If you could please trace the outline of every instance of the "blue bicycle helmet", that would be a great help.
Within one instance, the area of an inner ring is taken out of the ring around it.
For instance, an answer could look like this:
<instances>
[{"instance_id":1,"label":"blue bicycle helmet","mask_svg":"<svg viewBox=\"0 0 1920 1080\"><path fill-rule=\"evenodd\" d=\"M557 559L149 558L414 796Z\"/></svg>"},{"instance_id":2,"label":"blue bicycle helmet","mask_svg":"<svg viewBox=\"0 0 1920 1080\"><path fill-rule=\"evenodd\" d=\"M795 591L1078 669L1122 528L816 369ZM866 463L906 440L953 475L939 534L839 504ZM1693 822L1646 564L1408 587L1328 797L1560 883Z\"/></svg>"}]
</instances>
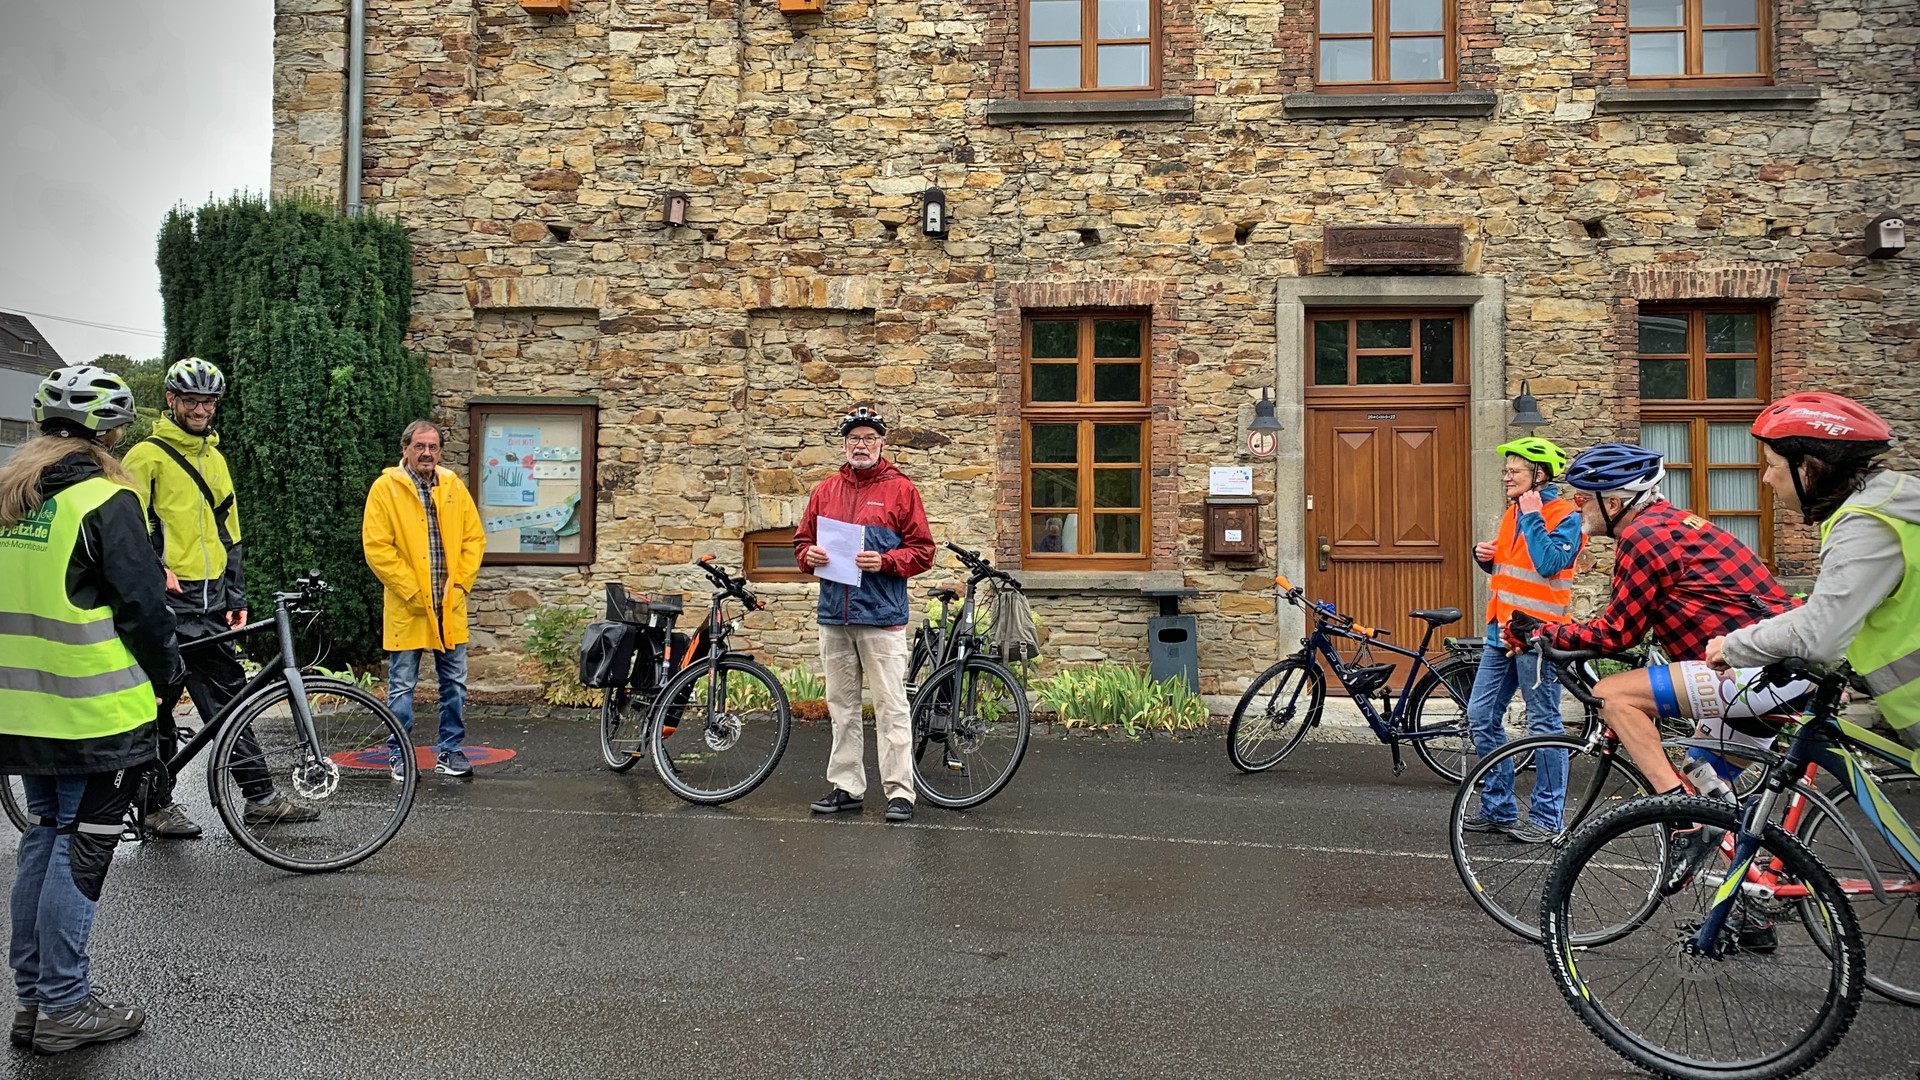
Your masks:
<instances>
[{"instance_id":1,"label":"blue bicycle helmet","mask_svg":"<svg viewBox=\"0 0 1920 1080\"><path fill-rule=\"evenodd\" d=\"M1577 455L1565 471L1565 482L1577 489L1592 493L1627 492L1635 495L1656 489L1665 478L1662 454L1636 445L1604 442Z\"/></svg>"}]
</instances>

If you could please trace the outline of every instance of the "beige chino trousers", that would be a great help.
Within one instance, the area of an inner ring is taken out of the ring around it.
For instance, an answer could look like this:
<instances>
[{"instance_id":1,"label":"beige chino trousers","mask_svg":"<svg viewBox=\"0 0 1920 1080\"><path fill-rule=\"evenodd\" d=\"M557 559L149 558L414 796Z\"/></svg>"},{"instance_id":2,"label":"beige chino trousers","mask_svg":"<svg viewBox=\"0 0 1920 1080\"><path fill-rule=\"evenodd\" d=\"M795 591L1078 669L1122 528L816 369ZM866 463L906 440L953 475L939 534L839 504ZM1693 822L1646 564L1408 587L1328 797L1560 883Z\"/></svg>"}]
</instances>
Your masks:
<instances>
[{"instance_id":1,"label":"beige chino trousers","mask_svg":"<svg viewBox=\"0 0 1920 1080\"><path fill-rule=\"evenodd\" d=\"M832 724L832 745L827 773L830 784L856 798L864 798L866 783L862 697L863 673L873 696L880 772L886 797L915 800L911 763L911 721L904 683L908 646L905 629L862 625L820 624L820 646L828 706Z\"/></svg>"}]
</instances>

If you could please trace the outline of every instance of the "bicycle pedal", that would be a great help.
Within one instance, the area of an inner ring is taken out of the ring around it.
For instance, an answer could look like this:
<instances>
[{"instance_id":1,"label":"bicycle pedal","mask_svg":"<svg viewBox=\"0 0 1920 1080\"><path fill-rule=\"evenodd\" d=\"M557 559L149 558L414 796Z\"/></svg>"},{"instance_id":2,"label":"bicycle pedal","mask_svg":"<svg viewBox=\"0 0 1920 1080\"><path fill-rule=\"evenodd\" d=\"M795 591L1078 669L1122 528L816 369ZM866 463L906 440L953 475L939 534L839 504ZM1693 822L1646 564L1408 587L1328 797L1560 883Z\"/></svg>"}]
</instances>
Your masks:
<instances>
[{"instance_id":1,"label":"bicycle pedal","mask_svg":"<svg viewBox=\"0 0 1920 1080\"><path fill-rule=\"evenodd\" d=\"M963 761L949 758L944 762L945 766L948 771L960 774L963 778L967 776L968 772L967 765Z\"/></svg>"}]
</instances>

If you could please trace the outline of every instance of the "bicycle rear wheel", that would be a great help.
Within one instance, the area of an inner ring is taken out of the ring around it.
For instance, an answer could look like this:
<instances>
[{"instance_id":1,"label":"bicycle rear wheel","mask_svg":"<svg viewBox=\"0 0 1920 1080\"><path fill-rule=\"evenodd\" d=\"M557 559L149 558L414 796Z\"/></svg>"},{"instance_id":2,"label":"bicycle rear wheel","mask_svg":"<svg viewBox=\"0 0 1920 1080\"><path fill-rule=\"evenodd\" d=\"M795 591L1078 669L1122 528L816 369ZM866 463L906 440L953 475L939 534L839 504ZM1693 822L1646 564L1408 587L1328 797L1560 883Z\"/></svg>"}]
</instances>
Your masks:
<instances>
[{"instance_id":1,"label":"bicycle rear wheel","mask_svg":"<svg viewBox=\"0 0 1920 1080\"><path fill-rule=\"evenodd\" d=\"M0 807L16 831L24 833L28 825L25 795L21 777L13 774L0 775Z\"/></svg>"},{"instance_id":2,"label":"bicycle rear wheel","mask_svg":"<svg viewBox=\"0 0 1920 1080\"><path fill-rule=\"evenodd\" d=\"M718 657L711 681L706 663L697 663L681 671L661 690L658 723L648 726L647 737L653 763L664 785L677 796L695 804L716 805L745 796L772 774L785 750L791 727L790 705L783 686L773 673L745 656L729 654Z\"/></svg>"},{"instance_id":3,"label":"bicycle rear wheel","mask_svg":"<svg viewBox=\"0 0 1920 1080\"><path fill-rule=\"evenodd\" d=\"M1431 771L1457 784L1478 759L1467 723L1467 707L1479 667L1477 660L1450 658L1442 661L1411 690L1412 700L1407 703L1408 727L1416 736L1412 741L1417 755Z\"/></svg>"},{"instance_id":4,"label":"bicycle rear wheel","mask_svg":"<svg viewBox=\"0 0 1920 1080\"><path fill-rule=\"evenodd\" d=\"M1230 762L1244 773L1262 772L1278 764L1303 741L1308 730L1320 724L1326 697L1326 684L1324 672L1310 659L1298 655L1286 657L1262 672L1241 696L1228 726L1227 749Z\"/></svg>"},{"instance_id":5,"label":"bicycle rear wheel","mask_svg":"<svg viewBox=\"0 0 1920 1080\"><path fill-rule=\"evenodd\" d=\"M599 735L603 761L614 772L623 773L631 769L645 754L645 711L651 705L624 687L605 689L600 712Z\"/></svg>"},{"instance_id":6,"label":"bicycle rear wheel","mask_svg":"<svg viewBox=\"0 0 1920 1080\"><path fill-rule=\"evenodd\" d=\"M1570 736L1544 735L1509 742L1476 762L1453 799L1449 822L1450 849L1455 867L1474 902L1504 928L1529 941L1540 942L1538 919L1544 882L1567 837L1582 823L1648 790L1638 770L1617 753L1583 753L1584 741ZM1520 843L1504 830L1468 830L1465 823L1477 815L1509 820L1530 820L1554 837L1550 843ZM1482 802L1487 783L1501 769L1514 766L1510 797L1494 816ZM1568 765L1560 798L1542 789L1543 772L1525 767L1531 761L1550 768L1556 754L1564 757ZM1629 912L1629 922L1644 917L1645 912ZM1606 928L1601 927L1598 938L1604 940Z\"/></svg>"},{"instance_id":7,"label":"bicycle rear wheel","mask_svg":"<svg viewBox=\"0 0 1920 1080\"><path fill-rule=\"evenodd\" d=\"M1767 887L1737 882L1731 892L1732 910L1708 952L1697 951L1692 943L1732 871L1716 849L1686 883L1659 901L1658 910L1604 944L1579 944L1596 929L1630 923L1648 881L1648 848L1665 848L1671 832L1698 827L1725 832L1737 829L1739 807L1697 797L1664 796L1632 801L1587 823L1575 833L1549 875L1543 894L1541 920L1548 963L1563 995L1583 1023L1622 1057L1658 1075L1686 1080L1761 1080L1794 1075L1813 1066L1842 1039L1861 1002L1864 960L1859 930L1850 906L1832 877L1797 840L1769 824L1749 868L1778 867ZM1779 894L1803 894L1805 911L1837 946L1825 950Z\"/></svg>"},{"instance_id":8,"label":"bicycle rear wheel","mask_svg":"<svg viewBox=\"0 0 1920 1080\"><path fill-rule=\"evenodd\" d=\"M976 656L942 665L928 679L912 707L912 764L917 796L942 809L963 809L981 805L1005 787L1021 764L1030 733L1030 709L1024 691L1009 669L996 662Z\"/></svg>"},{"instance_id":9,"label":"bicycle rear wheel","mask_svg":"<svg viewBox=\"0 0 1920 1080\"><path fill-rule=\"evenodd\" d=\"M305 698L317 738L317 756L301 735L290 703L291 692L286 683L275 684L241 705L216 738L207 768L211 801L230 834L247 851L273 866L296 872L326 872L348 867L374 854L400 830L411 808L418 780L412 743L398 719L373 695L340 680L306 677ZM317 812L317 816L264 811L257 804L269 799ZM389 768L389 748L399 752L404 779L393 780Z\"/></svg>"},{"instance_id":10,"label":"bicycle rear wheel","mask_svg":"<svg viewBox=\"0 0 1920 1080\"><path fill-rule=\"evenodd\" d=\"M1827 796L1868 850L1870 859L1864 860L1826 810L1813 803L1794 834L1832 872L1851 903L1862 931L1866 952L1866 980L1869 988L1892 1000L1911 1006L1920 1006L1920 879L1902 862L1876 830L1851 792L1840 786ZM1876 776L1878 791L1907 822L1920 822L1920 778L1909 772L1893 772ZM1890 899L1884 903L1873 894L1866 868L1870 861Z\"/></svg>"},{"instance_id":11,"label":"bicycle rear wheel","mask_svg":"<svg viewBox=\"0 0 1920 1080\"><path fill-rule=\"evenodd\" d=\"M910 702L917 697L919 689L931 671L938 644L925 626L915 631L904 678L905 689Z\"/></svg>"}]
</instances>

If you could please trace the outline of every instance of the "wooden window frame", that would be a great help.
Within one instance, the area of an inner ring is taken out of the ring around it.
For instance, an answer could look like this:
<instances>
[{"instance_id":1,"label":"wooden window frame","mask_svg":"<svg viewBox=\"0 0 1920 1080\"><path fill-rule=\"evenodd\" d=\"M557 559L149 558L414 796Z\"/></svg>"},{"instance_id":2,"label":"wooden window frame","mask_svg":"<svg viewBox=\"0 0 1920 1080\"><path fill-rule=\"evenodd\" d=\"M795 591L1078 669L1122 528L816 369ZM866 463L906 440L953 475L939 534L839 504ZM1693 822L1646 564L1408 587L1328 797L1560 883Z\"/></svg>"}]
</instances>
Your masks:
<instances>
[{"instance_id":1,"label":"wooden window frame","mask_svg":"<svg viewBox=\"0 0 1920 1080\"><path fill-rule=\"evenodd\" d=\"M1757 24L1715 24L1714 29L1753 29L1757 31L1757 69L1754 73L1700 74L1699 70L1703 62L1705 24L1703 0L1683 0L1683 26L1635 27L1631 25L1631 11L1634 0L1626 0L1623 31L1627 36L1625 55L1629 84L1639 89L1767 85L1772 84L1773 56L1773 0L1755 0ZM1637 76L1631 71L1632 37L1636 34L1677 32L1684 33L1684 74Z\"/></svg>"},{"instance_id":2,"label":"wooden window frame","mask_svg":"<svg viewBox=\"0 0 1920 1080\"><path fill-rule=\"evenodd\" d=\"M1388 393L1397 396L1410 392L1417 393L1443 387L1450 394L1468 387L1468 322L1471 312L1466 309L1444 308L1335 308L1313 308L1306 313L1304 373L1307 387L1319 392L1353 391L1364 394ZM1347 322L1406 319L1414 323L1411 349L1387 348L1361 349L1357 344L1357 333L1350 334L1347 353L1348 382L1336 384L1318 384L1313 328L1320 322ZM1420 368L1418 322L1442 318L1453 319L1454 355L1454 379L1449 383L1431 384L1419 382ZM1414 381L1409 383L1361 384L1356 381L1358 360L1362 355L1401 355L1411 350Z\"/></svg>"},{"instance_id":3,"label":"wooden window frame","mask_svg":"<svg viewBox=\"0 0 1920 1080\"><path fill-rule=\"evenodd\" d=\"M1435 36L1432 32L1395 32L1390 29L1391 0L1374 0L1373 30L1366 34L1321 34L1320 5L1315 4L1313 11L1314 29L1311 48L1316 91L1323 93L1445 93L1457 89L1460 46L1457 31L1457 0L1441 0L1443 8L1443 25L1442 30L1444 65L1443 76L1440 80L1395 81L1390 78L1378 78L1354 82L1333 82L1322 79L1320 74L1321 52L1320 44L1323 37L1333 40L1371 40L1373 44L1373 72L1390 72L1390 45L1394 37L1427 38Z\"/></svg>"},{"instance_id":4,"label":"wooden window frame","mask_svg":"<svg viewBox=\"0 0 1920 1080\"><path fill-rule=\"evenodd\" d=\"M1766 306L1732 303L1642 304L1636 316L1635 367L1644 359L1674 359L1677 354L1646 354L1639 351L1637 328L1640 315L1687 316L1688 397L1684 399L1641 399L1639 423L1688 423L1689 460L1676 468L1669 465L1667 490L1682 472L1688 487L1687 509L1709 520L1715 513L1729 517L1758 517L1759 554L1769 566L1774 565L1773 536L1774 514L1770 488L1760 479L1765 459L1756 446L1755 464L1709 464L1709 425L1715 423L1751 424L1771 398L1771 317ZM1755 396L1749 399L1711 398L1706 397L1706 361L1712 356L1743 356L1747 354L1707 354L1704 319L1711 314L1755 315ZM1714 510L1710 500L1710 471L1752 471L1758 496L1758 510Z\"/></svg>"},{"instance_id":5,"label":"wooden window frame","mask_svg":"<svg viewBox=\"0 0 1920 1080\"><path fill-rule=\"evenodd\" d=\"M1022 566L1034 570L1149 570L1153 565L1152 505L1153 458L1151 388L1153 342L1151 312L1137 309L1028 310L1021 314L1021 404L1020 543ZM1097 423L1137 423L1141 429L1140 492L1140 534L1142 550L1136 554L1093 553L1094 488L1093 429ZM1047 510L1032 506L1032 424L1077 424L1076 468L1080 475L1079 493L1077 551L1056 553L1032 550L1032 517ZM1117 319L1136 319L1141 326L1140 398L1139 402L1093 402L1093 322ZM1078 320L1077 399L1071 402L1032 401L1032 327L1034 322Z\"/></svg>"},{"instance_id":6,"label":"wooden window frame","mask_svg":"<svg viewBox=\"0 0 1920 1080\"><path fill-rule=\"evenodd\" d=\"M1081 0L1081 36L1075 40L1033 40L1029 0L1020 0L1021 41L1019 58L1021 95L1024 99L1055 100L1150 99L1161 97L1163 46L1161 0L1147 0L1150 17L1148 38L1102 39L1098 37L1098 0ZM1149 82L1145 87L1103 88L1098 87L1098 47L1102 44L1116 45L1145 44L1149 47ZM1035 46L1078 46L1081 50L1081 85L1075 88L1035 89L1030 87L1031 49Z\"/></svg>"},{"instance_id":7,"label":"wooden window frame","mask_svg":"<svg viewBox=\"0 0 1920 1080\"><path fill-rule=\"evenodd\" d=\"M522 399L511 401L474 400L468 403L468 485L483 523L489 518L512 512L508 507L489 507L483 503L481 468L485 442L483 433L490 418L534 415L577 414L581 422L581 493L579 502L580 542L578 552L534 553L486 551L482 566L527 565L589 566L596 561L597 475L597 405L574 398L550 400Z\"/></svg>"},{"instance_id":8,"label":"wooden window frame","mask_svg":"<svg viewBox=\"0 0 1920 1080\"><path fill-rule=\"evenodd\" d=\"M747 533L743 538L743 574L751 582L807 582L816 580L816 576L798 568L762 566L759 561L759 548L783 544L788 551L792 551L795 528L787 528L759 530Z\"/></svg>"}]
</instances>

